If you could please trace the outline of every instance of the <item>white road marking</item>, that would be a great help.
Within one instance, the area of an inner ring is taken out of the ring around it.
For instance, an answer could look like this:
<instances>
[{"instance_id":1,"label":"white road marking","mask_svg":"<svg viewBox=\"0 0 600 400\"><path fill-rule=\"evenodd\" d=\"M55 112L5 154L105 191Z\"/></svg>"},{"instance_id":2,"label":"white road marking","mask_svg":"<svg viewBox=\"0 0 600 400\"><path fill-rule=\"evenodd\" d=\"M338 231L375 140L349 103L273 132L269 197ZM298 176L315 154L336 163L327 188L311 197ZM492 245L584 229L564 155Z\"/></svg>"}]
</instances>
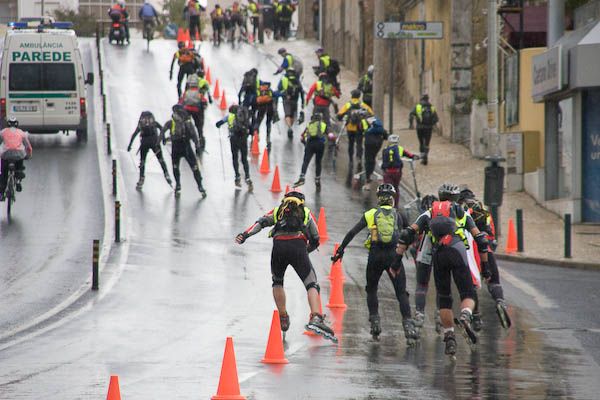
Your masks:
<instances>
[{"instance_id":1,"label":"white road marking","mask_svg":"<svg viewBox=\"0 0 600 400\"><path fill-rule=\"evenodd\" d=\"M551 299L547 297L535 288L526 282L520 279L506 271L506 269L502 269L502 279L508 281L514 286L533 298L539 307L547 309L554 308L559 308Z\"/></svg>"}]
</instances>

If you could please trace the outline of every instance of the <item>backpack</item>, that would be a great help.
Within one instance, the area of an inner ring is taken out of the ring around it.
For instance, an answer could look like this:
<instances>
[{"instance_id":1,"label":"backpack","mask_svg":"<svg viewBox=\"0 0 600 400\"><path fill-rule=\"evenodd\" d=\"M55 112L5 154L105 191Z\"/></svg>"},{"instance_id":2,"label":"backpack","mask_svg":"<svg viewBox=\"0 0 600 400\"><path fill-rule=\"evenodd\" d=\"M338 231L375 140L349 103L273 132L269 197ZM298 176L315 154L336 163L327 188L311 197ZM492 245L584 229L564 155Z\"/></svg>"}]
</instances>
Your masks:
<instances>
[{"instance_id":1,"label":"backpack","mask_svg":"<svg viewBox=\"0 0 600 400\"><path fill-rule=\"evenodd\" d=\"M232 130L235 133L241 135L247 134L250 128L251 122L251 118L249 110L245 107L239 105L233 125Z\"/></svg>"},{"instance_id":2,"label":"backpack","mask_svg":"<svg viewBox=\"0 0 600 400\"><path fill-rule=\"evenodd\" d=\"M302 75L303 71L303 66L302 62L298 59L299 58L293 57L293 69L298 77Z\"/></svg>"},{"instance_id":3,"label":"backpack","mask_svg":"<svg viewBox=\"0 0 600 400\"><path fill-rule=\"evenodd\" d=\"M185 91L183 98L183 105L186 106L194 106L198 107L202 106L202 100L203 96L197 88L193 88L195 89L189 89Z\"/></svg>"},{"instance_id":4,"label":"backpack","mask_svg":"<svg viewBox=\"0 0 600 400\"><path fill-rule=\"evenodd\" d=\"M327 68L327 74L331 76L337 76L340 72L340 68L339 63L338 61L334 59L330 59L330 63L328 67Z\"/></svg>"},{"instance_id":5,"label":"backpack","mask_svg":"<svg viewBox=\"0 0 600 400\"><path fill-rule=\"evenodd\" d=\"M141 131L141 136L144 137L148 136L152 136L156 134L155 127L156 129L156 122L154 117L152 113L148 111L144 111L141 115L139 121L139 127Z\"/></svg>"},{"instance_id":6,"label":"backpack","mask_svg":"<svg viewBox=\"0 0 600 400\"><path fill-rule=\"evenodd\" d=\"M188 49L181 49L179 53L179 62L182 64L184 64L192 62L194 60L194 56L190 50Z\"/></svg>"},{"instance_id":7,"label":"backpack","mask_svg":"<svg viewBox=\"0 0 600 400\"><path fill-rule=\"evenodd\" d=\"M179 141L187 139L186 119L180 115L176 113L172 114L171 127L171 141Z\"/></svg>"},{"instance_id":8,"label":"backpack","mask_svg":"<svg viewBox=\"0 0 600 400\"><path fill-rule=\"evenodd\" d=\"M361 122L364 117L364 111L363 109L359 107L360 108L352 108L350 111L349 117L348 121L354 125L358 127L361 125Z\"/></svg>"},{"instance_id":9,"label":"backpack","mask_svg":"<svg viewBox=\"0 0 600 400\"><path fill-rule=\"evenodd\" d=\"M294 232L299 232L304 231L304 223L305 215L303 206L291 201L284 199L277 211L277 222L275 226L275 231Z\"/></svg>"},{"instance_id":10,"label":"backpack","mask_svg":"<svg viewBox=\"0 0 600 400\"><path fill-rule=\"evenodd\" d=\"M431 105L424 105L422 109L421 118L421 124L429 126L432 126L437 122L435 118L434 112Z\"/></svg>"},{"instance_id":11,"label":"backpack","mask_svg":"<svg viewBox=\"0 0 600 400\"><path fill-rule=\"evenodd\" d=\"M375 229L372 229L371 242L373 242L385 245L394 245L398 241L399 235L398 224L398 216L396 210L392 208L387 208L379 207L375 213L374 216Z\"/></svg>"},{"instance_id":12,"label":"backpack","mask_svg":"<svg viewBox=\"0 0 600 400\"><path fill-rule=\"evenodd\" d=\"M321 82L323 81L318 81L318 85L320 82L320 87L317 91L317 94L321 97L326 99L330 99L332 98L334 94L333 89L333 85L329 83Z\"/></svg>"},{"instance_id":13,"label":"backpack","mask_svg":"<svg viewBox=\"0 0 600 400\"><path fill-rule=\"evenodd\" d=\"M440 242L443 244L449 244L453 234L457 229L456 214L453 205L450 201L433 201L431 209L431 219L429 223L429 228L431 233L435 240Z\"/></svg>"},{"instance_id":14,"label":"backpack","mask_svg":"<svg viewBox=\"0 0 600 400\"><path fill-rule=\"evenodd\" d=\"M270 82L264 82L260 84L258 91L258 95L256 100L257 104L266 104L272 102L272 93L271 86Z\"/></svg>"},{"instance_id":15,"label":"backpack","mask_svg":"<svg viewBox=\"0 0 600 400\"><path fill-rule=\"evenodd\" d=\"M257 76L257 72L251 70L246 72L245 71L242 83L242 88L245 89L252 89L256 87Z\"/></svg>"},{"instance_id":16,"label":"backpack","mask_svg":"<svg viewBox=\"0 0 600 400\"><path fill-rule=\"evenodd\" d=\"M287 88L285 92L288 97L292 97L295 95L298 88L299 83L298 82L298 76L294 70L289 70L286 75L288 83Z\"/></svg>"},{"instance_id":17,"label":"backpack","mask_svg":"<svg viewBox=\"0 0 600 400\"><path fill-rule=\"evenodd\" d=\"M309 139L319 139L323 137L325 133L323 129L321 124L325 124L323 122L319 121L313 121L309 123L307 127L307 131Z\"/></svg>"}]
</instances>

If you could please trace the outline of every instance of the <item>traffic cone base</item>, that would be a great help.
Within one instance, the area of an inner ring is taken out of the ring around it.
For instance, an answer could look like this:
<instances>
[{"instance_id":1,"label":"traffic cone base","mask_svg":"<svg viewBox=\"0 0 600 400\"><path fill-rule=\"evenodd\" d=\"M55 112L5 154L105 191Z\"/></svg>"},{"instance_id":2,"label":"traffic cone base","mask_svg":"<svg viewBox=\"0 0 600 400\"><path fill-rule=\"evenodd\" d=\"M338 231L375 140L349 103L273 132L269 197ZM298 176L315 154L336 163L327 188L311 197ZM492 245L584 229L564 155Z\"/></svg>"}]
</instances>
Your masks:
<instances>
[{"instance_id":1,"label":"traffic cone base","mask_svg":"<svg viewBox=\"0 0 600 400\"><path fill-rule=\"evenodd\" d=\"M226 110L227 109L226 96L224 88L221 95L220 109L222 110Z\"/></svg>"},{"instance_id":2,"label":"traffic cone base","mask_svg":"<svg viewBox=\"0 0 600 400\"><path fill-rule=\"evenodd\" d=\"M233 340L231 337L227 337L220 378L217 393L216 395L211 397L212 400L245 400L245 397L240 394L238 375L233 344Z\"/></svg>"},{"instance_id":3,"label":"traffic cone base","mask_svg":"<svg viewBox=\"0 0 600 400\"><path fill-rule=\"evenodd\" d=\"M117 375L113 375L110 377L109 390L108 388L107 400L121 400L120 389L119 384L119 380Z\"/></svg>"},{"instance_id":4,"label":"traffic cone base","mask_svg":"<svg viewBox=\"0 0 600 400\"><path fill-rule=\"evenodd\" d=\"M269 157L267 149L265 148L263 152L263 155L259 172L263 174L267 174L270 173Z\"/></svg>"},{"instance_id":5,"label":"traffic cone base","mask_svg":"<svg viewBox=\"0 0 600 400\"><path fill-rule=\"evenodd\" d=\"M261 361L262 363L271 364L286 364L290 362L285 357L279 315L278 310L274 310L272 320L267 346L264 357Z\"/></svg>"},{"instance_id":6,"label":"traffic cone base","mask_svg":"<svg viewBox=\"0 0 600 400\"><path fill-rule=\"evenodd\" d=\"M275 193L279 193L282 191L281 189L279 173L279 169L278 166L276 166L271 189L271 192Z\"/></svg>"},{"instance_id":7,"label":"traffic cone base","mask_svg":"<svg viewBox=\"0 0 600 400\"><path fill-rule=\"evenodd\" d=\"M508 232L505 252L508 254L516 253L518 248L517 245L516 231L514 223L512 218L511 217L508 221Z\"/></svg>"}]
</instances>

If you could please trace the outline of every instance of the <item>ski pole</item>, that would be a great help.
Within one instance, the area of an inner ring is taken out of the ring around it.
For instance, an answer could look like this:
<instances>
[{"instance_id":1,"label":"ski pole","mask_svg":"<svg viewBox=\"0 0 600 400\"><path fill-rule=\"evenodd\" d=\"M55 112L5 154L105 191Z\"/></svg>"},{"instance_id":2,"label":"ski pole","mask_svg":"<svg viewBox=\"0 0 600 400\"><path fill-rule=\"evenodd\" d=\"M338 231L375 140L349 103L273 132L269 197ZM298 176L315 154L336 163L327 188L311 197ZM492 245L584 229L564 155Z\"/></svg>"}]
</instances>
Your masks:
<instances>
[{"instance_id":1,"label":"ski pole","mask_svg":"<svg viewBox=\"0 0 600 400\"><path fill-rule=\"evenodd\" d=\"M414 160L411 159L410 162L411 167L411 171L413 176L414 185L417 198L420 201L421 196L419 191L418 189L415 171L414 164Z\"/></svg>"}]
</instances>

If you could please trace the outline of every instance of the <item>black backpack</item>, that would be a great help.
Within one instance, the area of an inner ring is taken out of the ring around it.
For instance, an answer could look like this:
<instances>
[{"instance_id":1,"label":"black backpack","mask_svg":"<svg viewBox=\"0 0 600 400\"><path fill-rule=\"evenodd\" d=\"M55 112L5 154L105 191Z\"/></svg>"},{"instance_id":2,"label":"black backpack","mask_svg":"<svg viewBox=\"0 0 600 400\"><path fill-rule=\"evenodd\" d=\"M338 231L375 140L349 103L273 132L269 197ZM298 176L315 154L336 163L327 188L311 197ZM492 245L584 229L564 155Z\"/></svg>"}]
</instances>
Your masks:
<instances>
[{"instance_id":1,"label":"black backpack","mask_svg":"<svg viewBox=\"0 0 600 400\"><path fill-rule=\"evenodd\" d=\"M173 113L171 123L171 141L179 141L184 140L188 138L188 134L186 125L189 117L187 116L183 116L177 113Z\"/></svg>"},{"instance_id":2,"label":"black backpack","mask_svg":"<svg viewBox=\"0 0 600 400\"><path fill-rule=\"evenodd\" d=\"M330 59L330 63L327 69L327 74L331 76L337 76L340 72L340 66L338 61L334 59Z\"/></svg>"},{"instance_id":3,"label":"black backpack","mask_svg":"<svg viewBox=\"0 0 600 400\"><path fill-rule=\"evenodd\" d=\"M276 231L291 232L300 232L304 231L304 207L292 201L287 201L284 199L277 212L277 221L275 229Z\"/></svg>"},{"instance_id":4,"label":"black backpack","mask_svg":"<svg viewBox=\"0 0 600 400\"><path fill-rule=\"evenodd\" d=\"M251 122L251 117L248 108L239 105L233 125L232 130L235 134L242 135L248 134L250 128Z\"/></svg>"},{"instance_id":5,"label":"black backpack","mask_svg":"<svg viewBox=\"0 0 600 400\"><path fill-rule=\"evenodd\" d=\"M423 105L421 117L421 122L423 125L432 126L437 122L434 112L431 105Z\"/></svg>"},{"instance_id":6,"label":"black backpack","mask_svg":"<svg viewBox=\"0 0 600 400\"><path fill-rule=\"evenodd\" d=\"M363 109L359 107L360 108L353 108L350 110L349 117L348 121L354 125L357 126L361 126L361 122L364 117L365 113Z\"/></svg>"},{"instance_id":7,"label":"black backpack","mask_svg":"<svg viewBox=\"0 0 600 400\"><path fill-rule=\"evenodd\" d=\"M257 76L257 72L253 71L254 70L250 70L246 72L245 71L242 83L242 88L245 89L254 89L256 86Z\"/></svg>"},{"instance_id":8,"label":"black backpack","mask_svg":"<svg viewBox=\"0 0 600 400\"><path fill-rule=\"evenodd\" d=\"M139 121L139 126L141 133L142 137L152 136L156 134L156 121L152 113L148 111L144 111L141 115Z\"/></svg>"}]
</instances>

